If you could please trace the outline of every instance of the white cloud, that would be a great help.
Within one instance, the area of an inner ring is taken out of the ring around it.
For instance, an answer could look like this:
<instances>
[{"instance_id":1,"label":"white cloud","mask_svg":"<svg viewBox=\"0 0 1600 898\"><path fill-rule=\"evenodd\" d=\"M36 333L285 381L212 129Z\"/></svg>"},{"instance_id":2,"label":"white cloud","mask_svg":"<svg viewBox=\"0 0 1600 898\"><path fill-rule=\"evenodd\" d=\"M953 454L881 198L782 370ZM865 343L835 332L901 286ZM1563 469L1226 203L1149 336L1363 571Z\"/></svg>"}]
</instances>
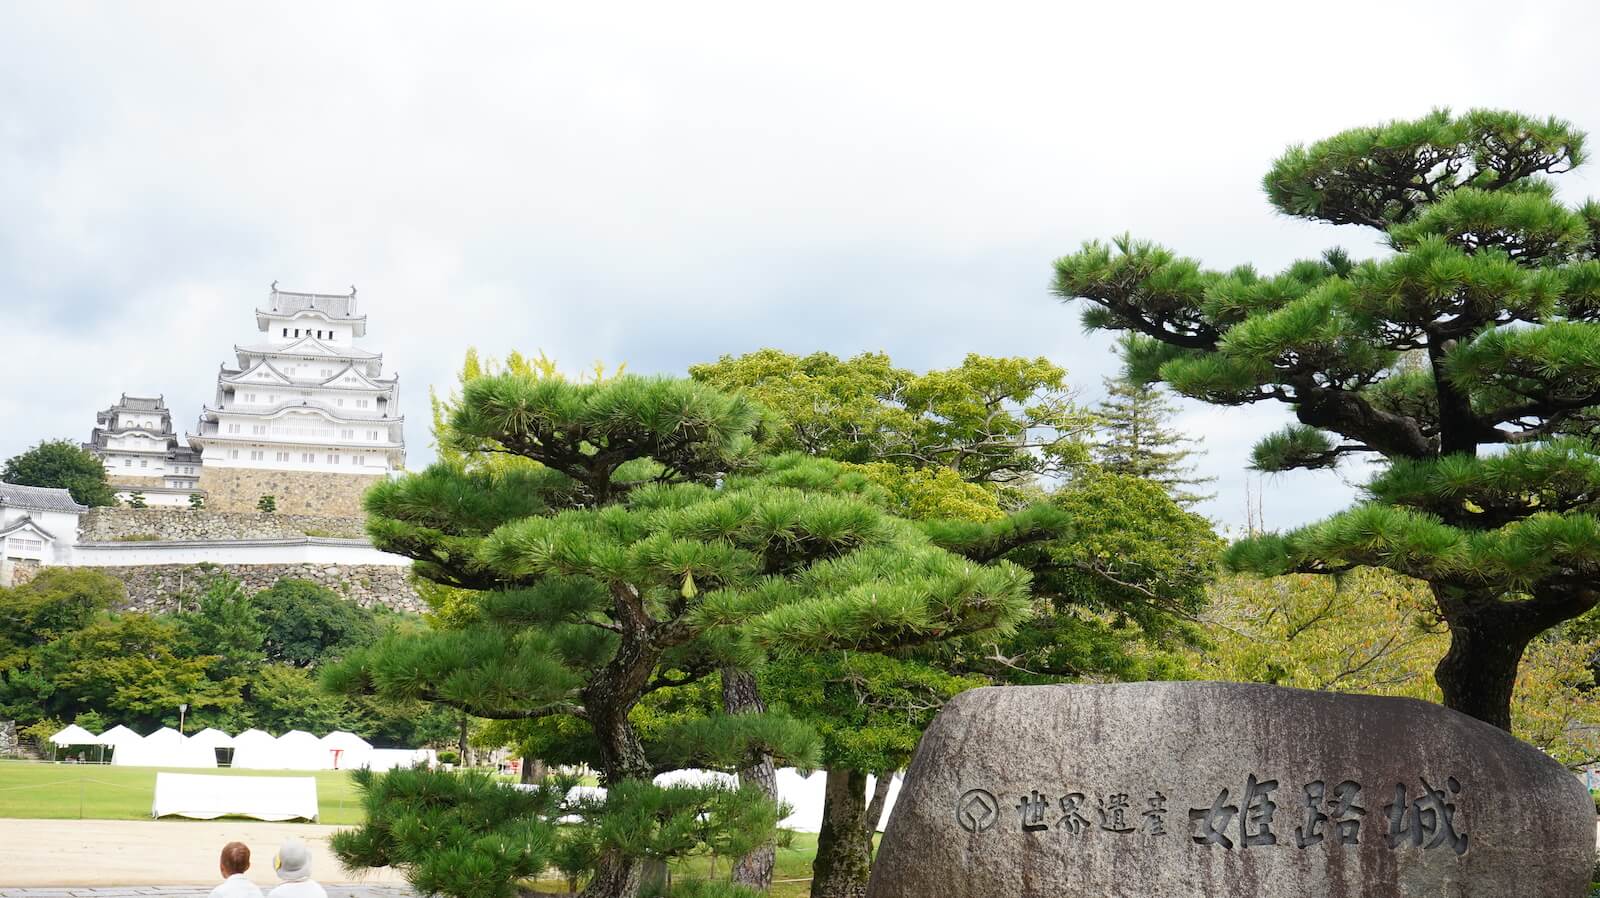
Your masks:
<instances>
[{"instance_id":1,"label":"white cloud","mask_svg":"<svg viewBox=\"0 0 1600 898\"><path fill-rule=\"evenodd\" d=\"M290 289L342 290L355 282L372 321L371 343L401 375L414 463L426 462L426 385L446 385L465 348L544 350L574 368L599 358L641 371L681 371L689 363L767 345L845 353L882 348L913 367L954 365L966 351L1051 356L1093 395L1111 365L1104 338L1081 336L1076 313L1047 296L1050 260L1086 240L1133 230L1221 268L1250 261L1267 270L1335 243L1373 253L1370 236L1276 217L1258 194L1259 175L1286 144L1438 105L1501 105L1600 127L1589 44L1600 16L1587 4L1555 4L1509 22L1504 5L1460 3L1447 10L1361 1L1337 8L1275 4L817 4L788 8L739 3L555 7L547 4L38 5L10 10L0 47L0 297L0 457L45 436L86 437L94 412L123 392L166 392L180 422L192 422L232 344L252 338L250 310L274 278ZM1207 511L1230 523L1242 517L1242 471L1250 441L1284 421L1282 409L1192 412L1183 419L1205 435L1221 495ZM1297 524L1343 505L1351 492L1328 474L1269 482L1268 523Z\"/></svg>"}]
</instances>

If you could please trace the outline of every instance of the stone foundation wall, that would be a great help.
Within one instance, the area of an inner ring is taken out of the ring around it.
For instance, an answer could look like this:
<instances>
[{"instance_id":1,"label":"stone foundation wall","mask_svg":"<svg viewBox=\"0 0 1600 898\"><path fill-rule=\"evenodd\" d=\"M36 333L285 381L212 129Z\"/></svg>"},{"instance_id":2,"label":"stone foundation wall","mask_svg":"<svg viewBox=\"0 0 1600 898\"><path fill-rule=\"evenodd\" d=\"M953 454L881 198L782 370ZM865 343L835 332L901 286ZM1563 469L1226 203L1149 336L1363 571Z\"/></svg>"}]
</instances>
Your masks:
<instances>
[{"instance_id":1,"label":"stone foundation wall","mask_svg":"<svg viewBox=\"0 0 1600 898\"><path fill-rule=\"evenodd\" d=\"M7 559L3 561L4 570L0 572L0 586L11 587L20 586L27 583L36 577L41 568L40 561L29 559Z\"/></svg>"},{"instance_id":2,"label":"stone foundation wall","mask_svg":"<svg viewBox=\"0 0 1600 898\"><path fill-rule=\"evenodd\" d=\"M198 488L206 492L206 508L211 511L234 512L257 512L259 499L265 495L274 495L277 513L284 514L341 517L359 517L363 515L361 499L366 490L383 479L383 475L370 475L219 467L207 464L201 468Z\"/></svg>"},{"instance_id":3,"label":"stone foundation wall","mask_svg":"<svg viewBox=\"0 0 1600 898\"><path fill-rule=\"evenodd\" d=\"M364 518L280 513L262 514L251 508L250 513L176 508L157 508L135 509L115 507L92 508L80 519L79 540L86 542L105 542L137 539L179 541L213 540L275 539L311 536L350 539L365 539Z\"/></svg>"},{"instance_id":4,"label":"stone foundation wall","mask_svg":"<svg viewBox=\"0 0 1600 898\"><path fill-rule=\"evenodd\" d=\"M120 609L141 612L168 612L178 610L178 597L199 595L214 578L225 575L240 581L246 591L253 593L270 587L281 579L301 579L318 583L363 607L383 606L394 610L419 613L428 610L409 580L407 568L375 565L330 565L308 564L269 565L158 565L94 568L121 581L128 595Z\"/></svg>"}]
</instances>

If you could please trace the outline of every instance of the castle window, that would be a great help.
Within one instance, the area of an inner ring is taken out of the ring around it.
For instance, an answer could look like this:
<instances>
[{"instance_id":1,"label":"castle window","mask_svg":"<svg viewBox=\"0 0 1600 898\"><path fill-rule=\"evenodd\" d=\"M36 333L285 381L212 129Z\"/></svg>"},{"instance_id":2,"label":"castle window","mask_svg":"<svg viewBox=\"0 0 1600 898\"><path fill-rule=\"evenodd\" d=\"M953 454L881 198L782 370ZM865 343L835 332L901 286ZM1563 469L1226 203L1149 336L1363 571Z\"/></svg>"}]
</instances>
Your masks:
<instances>
[{"instance_id":1,"label":"castle window","mask_svg":"<svg viewBox=\"0 0 1600 898\"><path fill-rule=\"evenodd\" d=\"M262 435L266 434L268 429L266 425L252 425L252 434L258 435Z\"/></svg>"},{"instance_id":2,"label":"castle window","mask_svg":"<svg viewBox=\"0 0 1600 898\"><path fill-rule=\"evenodd\" d=\"M229 459L235 459L239 458L239 450L235 449L231 449L229 452Z\"/></svg>"},{"instance_id":3,"label":"castle window","mask_svg":"<svg viewBox=\"0 0 1600 898\"><path fill-rule=\"evenodd\" d=\"M251 460L259 461L264 460L264 452L260 450L252 450L250 454Z\"/></svg>"},{"instance_id":4,"label":"castle window","mask_svg":"<svg viewBox=\"0 0 1600 898\"><path fill-rule=\"evenodd\" d=\"M276 453L275 460L279 462L289 462L290 453L281 451Z\"/></svg>"},{"instance_id":5,"label":"castle window","mask_svg":"<svg viewBox=\"0 0 1600 898\"><path fill-rule=\"evenodd\" d=\"M359 465L363 462L359 455L352 455L351 460L352 465Z\"/></svg>"},{"instance_id":6,"label":"castle window","mask_svg":"<svg viewBox=\"0 0 1600 898\"><path fill-rule=\"evenodd\" d=\"M356 402L357 407L364 408L369 406L369 399L358 399Z\"/></svg>"},{"instance_id":7,"label":"castle window","mask_svg":"<svg viewBox=\"0 0 1600 898\"><path fill-rule=\"evenodd\" d=\"M124 467L131 467L132 463L132 459L128 459L124 458L123 463Z\"/></svg>"},{"instance_id":8,"label":"castle window","mask_svg":"<svg viewBox=\"0 0 1600 898\"><path fill-rule=\"evenodd\" d=\"M297 339L300 335L300 329L296 328L294 332L294 335Z\"/></svg>"},{"instance_id":9,"label":"castle window","mask_svg":"<svg viewBox=\"0 0 1600 898\"><path fill-rule=\"evenodd\" d=\"M353 429L342 429L340 432L340 439L346 440L350 440L354 438L354 433Z\"/></svg>"},{"instance_id":10,"label":"castle window","mask_svg":"<svg viewBox=\"0 0 1600 898\"><path fill-rule=\"evenodd\" d=\"M340 463L340 456L337 454L329 454L327 457L327 463L331 465L335 465Z\"/></svg>"},{"instance_id":11,"label":"castle window","mask_svg":"<svg viewBox=\"0 0 1600 898\"><path fill-rule=\"evenodd\" d=\"M282 336L287 339L288 336L288 328L284 327L282 330Z\"/></svg>"},{"instance_id":12,"label":"castle window","mask_svg":"<svg viewBox=\"0 0 1600 898\"><path fill-rule=\"evenodd\" d=\"M140 459L140 468L144 468L148 467L148 459Z\"/></svg>"},{"instance_id":13,"label":"castle window","mask_svg":"<svg viewBox=\"0 0 1600 898\"><path fill-rule=\"evenodd\" d=\"M241 430L240 424L236 423L230 423L228 426L228 433L239 433Z\"/></svg>"},{"instance_id":14,"label":"castle window","mask_svg":"<svg viewBox=\"0 0 1600 898\"><path fill-rule=\"evenodd\" d=\"M375 441L379 439L379 431L375 430L368 430L367 433L367 439L371 441Z\"/></svg>"},{"instance_id":15,"label":"castle window","mask_svg":"<svg viewBox=\"0 0 1600 898\"><path fill-rule=\"evenodd\" d=\"M305 452L307 453L302 453L301 459L302 463L314 463L315 458L314 453Z\"/></svg>"}]
</instances>

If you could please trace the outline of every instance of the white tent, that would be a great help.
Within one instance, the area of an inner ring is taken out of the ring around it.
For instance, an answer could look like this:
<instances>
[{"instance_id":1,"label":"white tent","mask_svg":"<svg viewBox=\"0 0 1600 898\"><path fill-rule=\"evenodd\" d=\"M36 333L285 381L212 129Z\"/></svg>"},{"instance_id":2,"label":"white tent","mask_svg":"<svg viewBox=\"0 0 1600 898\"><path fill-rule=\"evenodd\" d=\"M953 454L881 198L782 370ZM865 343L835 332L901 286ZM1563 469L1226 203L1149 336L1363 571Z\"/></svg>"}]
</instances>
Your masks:
<instances>
[{"instance_id":1,"label":"white tent","mask_svg":"<svg viewBox=\"0 0 1600 898\"><path fill-rule=\"evenodd\" d=\"M279 762L276 738L265 732L257 729L249 729L233 737L232 744L234 750L231 766L235 768L252 769L283 769Z\"/></svg>"},{"instance_id":2,"label":"white tent","mask_svg":"<svg viewBox=\"0 0 1600 898\"><path fill-rule=\"evenodd\" d=\"M87 745L96 745L101 744L99 738L92 733L76 724L71 724L48 738L50 742L58 746Z\"/></svg>"},{"instance_id":3,"label":"white tent","mask_svg":"<svg viewBox=\"0 0 1600 898\"><path fill-rule=\"evenodd\" d=\"M100 734L97 741L105 745L114 747L141 742L143 737L127 727L120 724Z\"/></svg>"},{"instance_id":4,"label":"white tent","mask_svg":"<svg viewBox=\"0 0 1600 898\"><path fill-rule=\"evenodd\" d=\"M344 731L335 731L322 737L320 741L324 751L325 769L355 769L366 765L367 758L373 750L371 744L357 735Z\"/></svg>"},{"instance_id":5,"label":"white tent","mask_svg":"<svg viewBox=\"0 0 1600 898\"><path fill-rule=\"evenodd\" d=\"M320 740L308 732L297 730L291 730L278 737L276 744L278 756L283 763L281 769L304 770L319 770L331 765L331 758Z\"/></svg>"},{"instance_id":6,"label":"white tent","mask_svg":"<svg viewBox=\"0 0 1600 898\"><path fill-rule=\"evenodd\" d=\"M213 728L207 728L188 737L189 743L201 745L210 748L227 748L233 746L233 738L223 731Z\"/></svg>"},{"instance_id":7,"label":"white tent","mask_svg":"<svg viewBox=\"0 0 1600 898\"><path fill-rule=\"evenodd\" d=\"M138 742L120 746L112 761L115 766L175 767L194 768L216 768L215 754L208 746L197 744L190 744L186 737L171 728L163 727Z\"/></svg>"}]
</instances>

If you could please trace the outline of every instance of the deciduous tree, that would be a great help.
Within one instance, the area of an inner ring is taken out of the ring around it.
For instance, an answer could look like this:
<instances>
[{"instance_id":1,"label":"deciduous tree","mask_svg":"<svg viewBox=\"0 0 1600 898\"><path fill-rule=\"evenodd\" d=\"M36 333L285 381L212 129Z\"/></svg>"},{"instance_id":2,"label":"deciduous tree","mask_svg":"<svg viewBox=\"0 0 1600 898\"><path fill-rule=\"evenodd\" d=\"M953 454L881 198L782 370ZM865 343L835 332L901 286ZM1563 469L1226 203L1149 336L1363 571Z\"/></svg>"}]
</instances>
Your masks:
<instances>
[{"instance_id":1,"label":"deciduous tree","mask_svg":"<svg viewBox=\"0 0 1600 898\"><path fill-rule=\"evenodd\" d=\"M105 466L98 456L70 440L43 441L24 452L7 460L0 474L0 480L19 485L67 489L76 503L91 506L110 506L118 503L115 494L108 484Z\"/></svg>"}]
</instances>

